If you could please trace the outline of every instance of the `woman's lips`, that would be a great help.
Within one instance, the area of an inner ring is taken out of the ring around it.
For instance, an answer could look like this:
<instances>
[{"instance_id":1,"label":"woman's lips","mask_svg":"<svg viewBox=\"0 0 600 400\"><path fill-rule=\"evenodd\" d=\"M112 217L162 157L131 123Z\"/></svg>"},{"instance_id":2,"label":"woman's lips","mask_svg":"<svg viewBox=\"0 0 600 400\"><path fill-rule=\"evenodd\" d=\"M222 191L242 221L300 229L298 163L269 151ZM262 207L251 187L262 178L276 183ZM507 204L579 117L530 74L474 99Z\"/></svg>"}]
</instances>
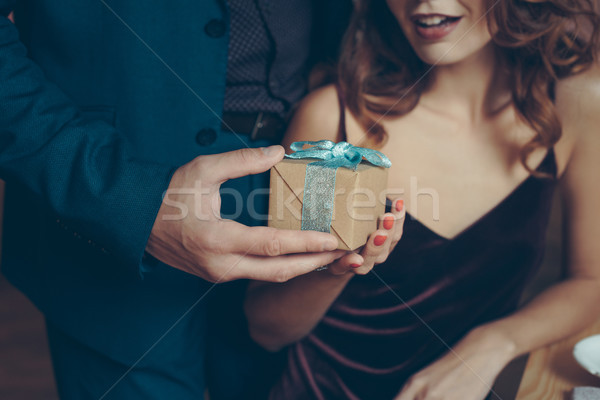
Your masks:
<instances>
[{"instance_id":1,"label":"woman's lips","mask_svg":"<svg viewBox=\"0 0 600 400\"><path fill-rule=\"evenodd\" d=\"M411 18L415 26L417 34L424 39L429 40L438 40L444 37L453 31L459 23L462 17L454 17L436 14L419 14L421 15L416 15Z\"/></svg>"}]
</instances>

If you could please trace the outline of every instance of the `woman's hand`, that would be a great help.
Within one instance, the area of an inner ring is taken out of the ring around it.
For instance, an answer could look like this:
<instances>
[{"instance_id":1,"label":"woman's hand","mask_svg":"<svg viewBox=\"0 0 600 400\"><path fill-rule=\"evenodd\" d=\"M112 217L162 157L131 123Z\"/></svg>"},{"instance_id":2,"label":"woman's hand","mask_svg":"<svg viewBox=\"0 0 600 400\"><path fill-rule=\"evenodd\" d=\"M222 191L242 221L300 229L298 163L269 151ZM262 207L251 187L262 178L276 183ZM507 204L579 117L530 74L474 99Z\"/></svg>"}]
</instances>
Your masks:
<instances>
[{"instance_id":1,"label":"woman's hand","mask_svg":"<svg viewBox=\"0 0 600 400\"><path fill-rule=\"evenodd\" d=\"M366 244L362 249L360 253L350 252L328 266L328 272L335 275L341 275L350 272L361 275L367 274L372 269L374 265L382 263L385 261L400 239L402 235L405 215L404 203L402 199L398 199L393 203L392 212L384 214L379 221L378 230L371 234Z\"/></svg>"},{"instance_id":2,"label":"woman's hand","mask_svg":"<svg viewBox=\"0 0 600 400\"><path fill-rule=\"evenodd\" d=\"M481 329L476 329L459 342L451 351L416 374L409 379L395 400L484 400L490 391L496 378L501 371L515 356L515 345L501 335Z\"/></svg>"}]
</instances>

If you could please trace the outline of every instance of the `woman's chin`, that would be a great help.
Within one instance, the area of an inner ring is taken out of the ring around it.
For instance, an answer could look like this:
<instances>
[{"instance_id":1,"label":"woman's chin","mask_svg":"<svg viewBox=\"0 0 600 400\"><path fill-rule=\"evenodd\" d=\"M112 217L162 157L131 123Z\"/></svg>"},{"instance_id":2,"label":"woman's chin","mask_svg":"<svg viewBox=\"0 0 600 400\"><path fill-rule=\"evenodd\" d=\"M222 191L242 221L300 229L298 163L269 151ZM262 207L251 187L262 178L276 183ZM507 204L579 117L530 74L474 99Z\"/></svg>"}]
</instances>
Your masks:
<instances>
[{"instance_id":1,"label":"woman's chin","mask_svg":"<svg viewBox=\"0 0 600 400\"><path fill-rule=\"evenodd\" d=\"M460 62L461 57L453 53L452 49L449 45L447 48L442 48L441 46L437 46L437 48L433 49L432 48L426 49L414 49L422 62L429 65L448 65Z\"/></svg>"},{"instance_id":2,"label":"woman's chin","mask_svg":"<svg viewBox=\"0 0 600 400\"><path fill-rule=\"evenodd\" d=\"M440 44L418 47L413 47L413 48L422 62L428 65L442 66L455 65L465 61L472 60L477 57L493 57L493 51L490 46L485 46L481 48L473 49L467 49L461 48L453 43Z\"/></svg>"}]
</instances>

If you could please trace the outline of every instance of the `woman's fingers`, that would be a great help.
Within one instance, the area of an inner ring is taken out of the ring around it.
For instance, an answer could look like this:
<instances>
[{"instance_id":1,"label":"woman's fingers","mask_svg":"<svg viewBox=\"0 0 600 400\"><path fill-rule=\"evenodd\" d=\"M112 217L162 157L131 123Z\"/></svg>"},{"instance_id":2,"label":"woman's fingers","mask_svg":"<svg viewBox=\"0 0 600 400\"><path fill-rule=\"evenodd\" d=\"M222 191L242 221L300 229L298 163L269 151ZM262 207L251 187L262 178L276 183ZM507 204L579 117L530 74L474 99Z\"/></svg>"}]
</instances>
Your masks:
<instances>
[{"instance_id":1,"label":"woman's fingers","mask_svg":"<svg viewBox=\"0 0 600 400\"><path fill-rule=\"evenodd\" d=\"M385 247L378 257L375 262L377 264L385 262L393 249L402 236L404 220L405 218L404 203L402 199L398 199L393 203L391 211L383 215L380 219L379 224L379 228L388 232L389 240L386 240Z\"/></svg>"},{"instance_id":2,"label":"woman's fingers","mask_svg":"<svg viewBox=\"0 0 600 400\"><path fill-rule=\"evenodd\" d=\"M391 237L391 241L390 246L393 251L395 246L402 236L404 223L406 215L406 211L404 205L404 201L401 199L399 199L394 202L392 209L392 213L395 217L395 221L393 233Z\"/></svg>"},{"instance_id":3,"label":"woman's fingers","mask_svg":"<svg viewBox=\"0 0 600 400\"><path fill-rule=\"evenodd\" d=\"M335 275L341 275L346 273L350 271L354 271L360 267L364 264L364 260L362 256L356 253L352 252L348 252L348 253L334 262L329 265L327 271Z\"/></svg>"},{"instance_id":4,"label":"woman's fingers","mask_svg":"<svg viewBox=\"0 0 600 400\"><path fill-rule=\"evenodd\" d=\"M403 387L401 391L393 400L413 400L421 398L417 396L422 392L423 386L424 388L424 383L420 381L416 382L413 380L409 380L409 382Z\"/></svg>"},{"instance_id":5,"label":"woman's fingers","mask_svg":"<svg viewBox=\"0 0 600 400\"><path fill-rule=\"evenodd\" d=\"M363 257L364 261L362 266L355 269L354 272L363 275L370 271L374 265L378 257L386 253L386 244L389 240L389 232L383 229L379 229L372 234L371 234L366 244L361 251L361 256Z\"/></svg>"},{"instance_id":6,"label":"woman's fingers","mask_svg":"<svg viewBox=\"0 0 600 400\"><path fill-rule=\"evenodd\" d=\"M392 251L402 235L405 216L404 203L402 199L394 201L391 212L385 214L379 219L378 230L371 234L366 244L360 254L349 252L328 266L328 272L337 275L353 272L362 275L366 274L372 269L374 265L384 262Z\"/></svg>"},{"instance_id":7,"label":"woman's fingers","mask_svg":"<svg viewBox=\"0 0 600 400\"><path fill-rule=\"evenodd\" d=\"M384 262L389 254L391 244L393 240L396 229L397 224L396 217L393 213L385 213L379 220L378 229L384 231L387 237L381 248L379 249L379 253L375 260L375 264L379 264Z\"/></svg>"}]
</instances>

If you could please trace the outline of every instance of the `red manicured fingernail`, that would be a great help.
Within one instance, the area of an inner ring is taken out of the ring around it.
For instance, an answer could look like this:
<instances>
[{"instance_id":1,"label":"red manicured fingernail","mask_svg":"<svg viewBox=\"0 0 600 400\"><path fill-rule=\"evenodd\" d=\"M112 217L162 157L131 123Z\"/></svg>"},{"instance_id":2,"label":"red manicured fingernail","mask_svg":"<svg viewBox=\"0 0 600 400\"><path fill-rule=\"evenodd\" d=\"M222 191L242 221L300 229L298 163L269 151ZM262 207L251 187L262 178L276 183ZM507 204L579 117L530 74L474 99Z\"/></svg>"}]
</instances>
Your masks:
<instances>
[{"instance_id":1,"label":"red manicured fingernail","mask_svg":"<svg viewBox=\"0 0 600 400\"><path fill-rule=\"evenodd\" d=\"M403 210L404 206L404 200L402 199L398 199L396 203L396 210L399 212Z\"/></svg>"},{"instance_id":2,"label":"red manicured fingernail","mask_svg":"<svg viewBox=\"0 0 600 400\"><path fill-rule=\"evenodd\" d=\"M356 263L349 265L353 268L358 268L362 265L361 264L357 264Z\"/></svg>"},{"instance_id":3,"label":"red manicured fingernail","mask_svg":"<svg viewBox=\"0 0 600 400\"><path fill-rule=\"evenodd\" d=\"M378 235L374 238L374 242L375 246L380 246L384 244L387 238L386 236L382 235Z\"/></svg>"},{"instance_id":4,"label":"red manicured fingernail","mask_svg":"<svg viewBox=\"0 0 600 400\"><path fill-rule=\"evenodd\" d=\"M393 228L394 222L394 217L390 216L388 216L384 218L383 222L383 226L386 230L390 230Z\"/></svg>"}]
</instances>

